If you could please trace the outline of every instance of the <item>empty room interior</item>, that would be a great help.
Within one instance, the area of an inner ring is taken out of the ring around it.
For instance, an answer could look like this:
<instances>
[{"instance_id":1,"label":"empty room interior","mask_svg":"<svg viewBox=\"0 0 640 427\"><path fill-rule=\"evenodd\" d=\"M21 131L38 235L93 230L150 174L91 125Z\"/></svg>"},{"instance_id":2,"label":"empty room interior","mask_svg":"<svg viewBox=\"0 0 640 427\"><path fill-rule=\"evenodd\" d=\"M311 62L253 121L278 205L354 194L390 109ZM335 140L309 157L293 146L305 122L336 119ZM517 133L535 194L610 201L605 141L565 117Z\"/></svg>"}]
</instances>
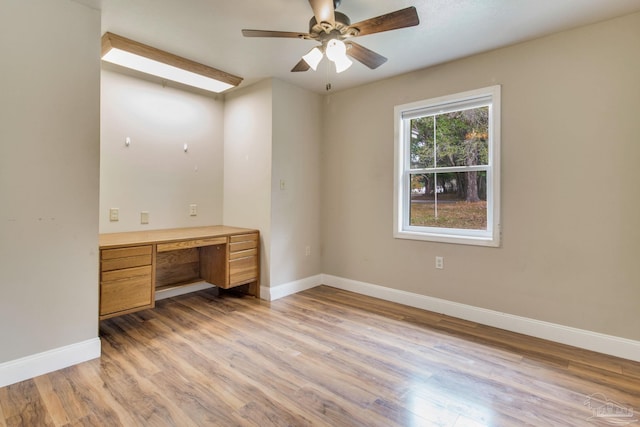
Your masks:
<instances>
[{"instance_id":1,"label":"empty room interior","mask_svg":"<svg viewBox=\"0 0 640 427\"><path fill-rule=\"evenodd\" d=\"M640 226L640 179L637 174L640 157L640 0L403 0L399 1L329 0L0 0L0 401L0 426L140 425L301 426L543 426L640 425ZM177 77L182 72L213 84L205 87ZM166 74L135 67L148 63L165 67ZM117 62L133 56L136 66Z\"/></svg>"}]
</instances>

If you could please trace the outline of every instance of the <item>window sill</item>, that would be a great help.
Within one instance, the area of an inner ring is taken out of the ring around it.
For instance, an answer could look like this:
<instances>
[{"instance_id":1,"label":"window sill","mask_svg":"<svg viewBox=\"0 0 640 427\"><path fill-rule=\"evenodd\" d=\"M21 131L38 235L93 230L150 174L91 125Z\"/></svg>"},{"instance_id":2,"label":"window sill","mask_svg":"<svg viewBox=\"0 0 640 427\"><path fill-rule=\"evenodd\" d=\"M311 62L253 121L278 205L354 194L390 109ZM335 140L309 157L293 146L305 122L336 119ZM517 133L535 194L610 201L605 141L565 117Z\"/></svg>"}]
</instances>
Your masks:
<instances>
[{"instance_id":1,"label":"window sill","mask_svg":"<svg viewBox=\"0 0 640 427\"><path fill-rule=\"evenodd\" d=\"M491 247L499 247L500 243L499 236L474 236L464 235L444 234L408 231L396 231L393 238L402 239L428 241L443 243L458 244Z\"/></svg>"}]
</instances>

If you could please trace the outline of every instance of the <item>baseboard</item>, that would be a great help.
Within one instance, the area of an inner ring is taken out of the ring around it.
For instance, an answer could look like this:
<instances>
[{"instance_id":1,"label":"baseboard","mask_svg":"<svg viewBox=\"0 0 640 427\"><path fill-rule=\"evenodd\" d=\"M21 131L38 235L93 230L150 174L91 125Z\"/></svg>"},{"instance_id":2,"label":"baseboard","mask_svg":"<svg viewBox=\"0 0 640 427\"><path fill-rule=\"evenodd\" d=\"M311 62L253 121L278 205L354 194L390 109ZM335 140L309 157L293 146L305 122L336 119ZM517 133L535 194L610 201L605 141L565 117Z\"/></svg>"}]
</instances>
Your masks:
<instances>
[{"instance_id":1,"label":"baseboard","mask_svg":"<svg viewBox=\"0 0 640 427\"><path fill-rule=\"evenodd\" d=\"M320 282L329 286L410 306L502 329L569 345L601 353L636 361L640 361L640 342L623 338L518 316L417 294L334 276L323 274Z\"/></svg>"},{"instance_id":2,"label":"baseboard","mask_svg":"<svg viewBox=\"0 0 640 427\"><path fill-rule=\"evenodd\" d=\"M0 364L0 388L9 385L80 363L100 357L101 353L101 346L100 339L97 337L92 339L39 353Z\"/></svg>"},{"instance_id":3,"label":"baseboard","mask_svg":"<svg viewBox=\"0 0 640 427\"><path fill-rule=\"evenodd\" d=\"M165 290L157 291L155 294L155 299L156 301L177 296L189 293L211 288L215 288L215 286L207 282L201 281L188 285L171 288Z\"/></svg>"},{"instance_id":4,"label":"baseboard","mask_svg":"<svg viewBox=\"0 0 640 427\"><path fill-rule=\"evenodd\" d=\"M318 286L322 283L322 275L318 275L270 287L261 287L260 292L261 298L269 301L273 301L283 297L297 293Z\"/></svg>"}]
</instances>

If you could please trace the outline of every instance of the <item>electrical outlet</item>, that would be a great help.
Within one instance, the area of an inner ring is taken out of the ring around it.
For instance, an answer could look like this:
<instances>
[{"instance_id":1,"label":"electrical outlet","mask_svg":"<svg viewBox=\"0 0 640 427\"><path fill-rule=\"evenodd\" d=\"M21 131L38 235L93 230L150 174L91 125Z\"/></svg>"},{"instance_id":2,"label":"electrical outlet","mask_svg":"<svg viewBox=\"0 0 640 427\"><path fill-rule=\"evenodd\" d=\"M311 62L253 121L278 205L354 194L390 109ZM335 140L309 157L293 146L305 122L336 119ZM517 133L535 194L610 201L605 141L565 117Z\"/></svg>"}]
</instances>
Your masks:
<instances>
[{"instance_id":1,"label":"electrical outlet","mask_svg":"<svg viewBox=\"0 0 640 427\"><path fill-rule=\"evenodd\" d=\"M192 216L197 216L197 205L195 204L190 204L189 207L189 215Z\"/></svg>"},{"instance_id":2,"label":"electrical outlet","mask_svg":"<svg viewBox=\"0 0 640 427\"><path fill-rule=\"evenodd\" d=\"M119 209L117 208L110 208L109 213L109 220L113 222L118 221L119 221Z\"/></svg>"},{"instance_id":3,"label":"electrical outlet","mask_svg":"<svg viewBox=\"0 0 640 427\"><path fill-rule=\"evenodd\" d=\"M444 269L444 258L441 256L436 256L435 259L435 268L438 269Z\"/></svg>"}]
</instances>

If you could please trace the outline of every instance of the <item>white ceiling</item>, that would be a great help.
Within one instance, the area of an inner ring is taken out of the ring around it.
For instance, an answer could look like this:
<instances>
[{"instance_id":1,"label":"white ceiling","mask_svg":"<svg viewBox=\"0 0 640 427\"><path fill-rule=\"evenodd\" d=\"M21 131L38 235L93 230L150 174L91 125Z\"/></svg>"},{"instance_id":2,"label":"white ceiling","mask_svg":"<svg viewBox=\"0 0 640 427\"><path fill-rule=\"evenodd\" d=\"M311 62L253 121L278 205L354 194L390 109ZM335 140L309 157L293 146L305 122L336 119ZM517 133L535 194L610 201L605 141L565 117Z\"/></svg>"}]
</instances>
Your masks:
<instances>
[{"instance_id":1,"label":"white ceiling","mask_svg":"<svg viewBox=\"0 0 640 427\"><path fill-rule=\"evenodd\" d=\"M477 53L520 42L552 33L634 12L640 10L640 0L344 0L337 10L349 16L353 23L410 6L416 6L421 22L419 26L359 37L356 42L387 57L388 61L374 71L355 61L351 68L339 75L329 67L325 58L316 72L293 73L289 70L317 43L306 40L275 38L244 38L241 33L242 28L302 32L307 32L312 12L307 0L76 0L96 6L102 10L102 32L109 31L245 78L241 87L271 76L323 94L328 81L335 91L419 69Z\"/></svg>"}]
</instances>

